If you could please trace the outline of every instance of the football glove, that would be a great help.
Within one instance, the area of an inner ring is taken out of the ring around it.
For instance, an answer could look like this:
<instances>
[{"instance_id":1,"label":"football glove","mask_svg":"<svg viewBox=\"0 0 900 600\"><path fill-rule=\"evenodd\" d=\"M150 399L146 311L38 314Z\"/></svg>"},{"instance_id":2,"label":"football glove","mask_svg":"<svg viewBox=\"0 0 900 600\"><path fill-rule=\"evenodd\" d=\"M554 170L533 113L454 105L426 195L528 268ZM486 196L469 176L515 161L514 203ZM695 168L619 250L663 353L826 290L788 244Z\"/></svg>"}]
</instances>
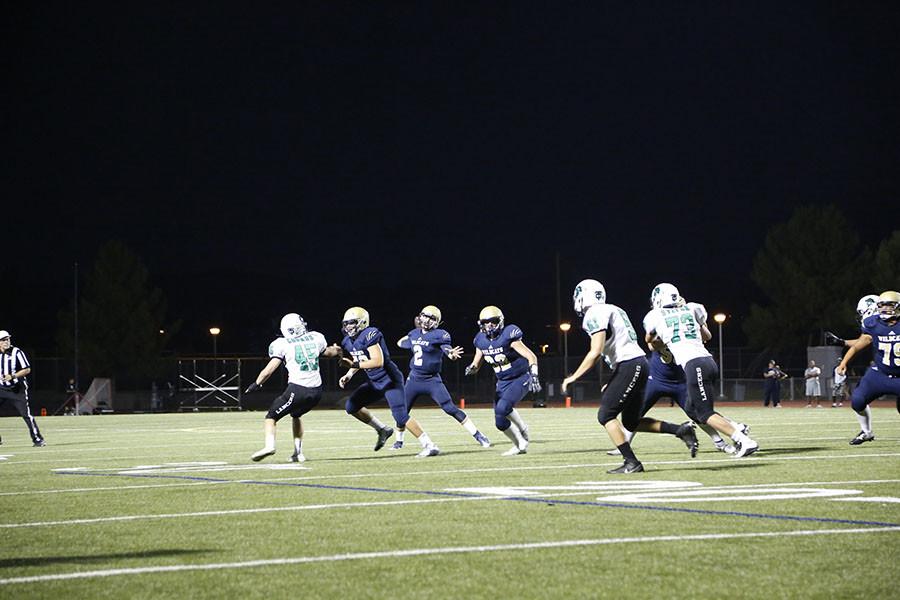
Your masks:
<instances>
[{"instance_id":1,"label":"football glove","mask_svg":"<svg viewBox=\"0 0 900 600\"><path fill-rule=\"evenodd\" d=\"M530 379L528 383L529 391L536 394L540 392L542 388L537 375L535 373L530 374Z\"/></svg>"},{"instance_id":2,"label":"football glove","mask_svg":"<svg viewBox=\"0 0 900 600\"><path fill-rule=\"evenodd\" d=\"M540 392L542 388L541 387L538 375L538 370L537 365L532 365L530 368L530 379L527 384L530 392L535 393L535 394Z\"/></svg>"},{"instance_id":3,"label":"football glove","mask_svg":"<svg viewBox=\"0 0 900 600\"><path fill-rule=\"evenodd\" d=\"M844 340L833 333L829 331L824 331L825 340L825 344L831 346L835 346L842 347L846 344Z\"/></svg>"},{"instance_id":4,"label":"football glove","mask_svg":"<svg viewBox=\"0 0 900 600\"><path fill-rule=\"evenodd\" d=\"M474 374L477 372L478 368L471 364L466 367L464 374L465 376L469 376Z\"/></svg>"},{"instance_id":5,"label":"football glove","mask_svg":"<svg viewBox=\"0 0 900 600\"><path fill-rule=\"evenodd\" d=\"M249 394L261 389L262 386L258 384L255 382L253 382L245 389L244 394Z\"/></svg>"}]
</instances>

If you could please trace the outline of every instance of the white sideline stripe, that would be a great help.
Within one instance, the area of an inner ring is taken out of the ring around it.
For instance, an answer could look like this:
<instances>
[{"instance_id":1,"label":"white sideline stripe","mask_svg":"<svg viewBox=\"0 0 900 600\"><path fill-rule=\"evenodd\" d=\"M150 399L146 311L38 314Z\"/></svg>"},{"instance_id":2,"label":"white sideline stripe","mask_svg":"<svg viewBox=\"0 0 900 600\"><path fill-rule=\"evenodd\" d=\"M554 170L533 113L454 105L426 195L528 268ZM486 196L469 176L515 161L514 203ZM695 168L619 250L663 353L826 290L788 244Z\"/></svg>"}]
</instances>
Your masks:
<instances>
[{"instance_id":1,"label":"white sideline stripe","mask_svg":"<svg viewBox=\"0 0 900 600\"><path fill-rule=\"evenodd\" d=\"M310 510L341 508L355 508L385 506L439 503L467 501L494 500L500 499L495 495L484 496L463 496L408 500L368 502L351 502L327 504L298 505L282 507L270 507L177 513L133 515L84 519L0 524L0 529L9 529L31 527L77 525L143 520L231 515Z\"/></svg>"},{"instance_id":2,"label":"white sideline stripe","mask_svg":"<svg viewBox=\"0 0 900 600\"><path fill-rule=\"evenodd\" d=\"M619 544L672 542L808 536L839 534L863 534L885 532L900 532L900 527L882 527L876 528L801 530L782 532L763 532L707 534L613 538L473 546L424 548L390 551L351 553L331 555L282 558L224 563L190 564L99 570L0 579L0 585L77 579L100 578L124 575L250 568L283 565L389 558L395 558L454 554L533 550Z\"/></svg>"}]
</instances>

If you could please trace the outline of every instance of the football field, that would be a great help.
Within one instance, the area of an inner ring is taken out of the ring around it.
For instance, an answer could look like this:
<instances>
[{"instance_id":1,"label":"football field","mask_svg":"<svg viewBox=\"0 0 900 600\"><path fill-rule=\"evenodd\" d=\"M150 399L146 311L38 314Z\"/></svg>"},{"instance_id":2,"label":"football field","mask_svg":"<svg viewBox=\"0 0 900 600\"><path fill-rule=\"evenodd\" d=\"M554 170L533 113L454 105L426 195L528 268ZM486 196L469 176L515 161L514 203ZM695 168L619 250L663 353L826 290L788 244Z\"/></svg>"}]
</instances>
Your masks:
<instances>
[{"instance_id":1,"label":"football field","mask_svg":"<svg viewBox=\"0 0 900 600\"><path fill-rule=\"evenodd\" d=\"M519 409L530 426L531 444L526 455L502 457L510 442L494 428L490 409L467 411L495 445L483 449L452 419L436 408L412 411L443 452L434 458L417 459L418 443L408 434L405 449L373 451L375 432L337 409L315 411L305 417L304 464L290 464L290 420L280 422L277 454L257 464L248 457L262 446L262 412L201 413L40 418L48 446L33 449L20 418L0 418L0 537L0 598L381 598L385 599L500 598L896 598L900 543L900 417L891 402L872 409L876 440L856 447L847 443L860 430L851 409L723 407L727 415L749 424L761 451L738 460L716 450L699 429L700 451L693 460L682 442L671 436L638 434L633 445L647 472L630 475L606 474L622 460L606 454L611 445L592 408ZM650 415L677 422L685 419L677 408L656 408ZM387 424L391 418L385 407L373 411Z\"/></svg>"}]
</instances>

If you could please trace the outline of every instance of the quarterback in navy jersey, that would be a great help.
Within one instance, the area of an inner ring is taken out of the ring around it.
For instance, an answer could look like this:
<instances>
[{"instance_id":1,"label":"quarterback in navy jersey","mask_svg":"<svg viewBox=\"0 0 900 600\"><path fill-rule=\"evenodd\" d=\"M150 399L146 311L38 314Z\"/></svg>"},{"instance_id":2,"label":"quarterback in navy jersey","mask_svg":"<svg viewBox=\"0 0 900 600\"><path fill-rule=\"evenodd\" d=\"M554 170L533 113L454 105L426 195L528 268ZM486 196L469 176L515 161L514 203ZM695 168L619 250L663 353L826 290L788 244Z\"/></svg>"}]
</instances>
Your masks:
<instances>
[{"instance_id":1,"label":"quarterback in navy jersey","mask_svg":"<svg viewBox=\"0 0 900 600\"><path fill-rule=\"evenodd\" d=\"M466 369L466 375L475 374L484 361L494 369L497 380L494 404L495 424L513 443L513 447L502 454L508 456L525 453L529 442L528 427L516 410L516 406L528 392L538 393L541 388L538 376L537 356L523 343L523 331L515 325L505 325L502 311L497 306L486 306L480 313L478 322L480 331L474 339L475 355L472 362Z\"/></svg>"},{"instance_id":2,"label":"quarterback in navy jersey","mask_svg":"<svg viewBox=\"0 0 900 600\"><path fill-rule=\"evenodd\" d=\"M385 426L367 409L368 405L382 398L386 398L398 429L402 431L408 428L421 443L423 449L416 457L437 456L440 450L422 429L415 419L410 418L404 397L404 378L398 367L390 358L383 335L377 328L369 326L369 313L361 307L352 307L345 312L342 323L342 330L346 334L340 346L351 358L341 359L349 369L338 383L343 390L358 370L363 370L369 379L353 392L346 402L346 412L375 429L379 434L374 450L378 451L395 431Z\"/></svg>"},{"instance_id":3,"label":"quarterback in navy jersey","mask_svg":"<svg viewBox=\"0 0 900 600\"><path fill-rule=\"evenodd\" d=\"M872 430L870 403L882 395L900 396L900 293L893 291L885 291L878 297L876 314L866 317L863 321L861 335L849 349L836 369L836 373L843 375L849 362L856 354L870 345L873 347L874 360L851 395L851 405L856 413L862 429L849 443L854 446L876 439ZM898 411L900 411L900 400L898 400Z\"/></svg>"},{"instance_id":4,"label":"quarterback in navy jersey","mask_svg":"<svg viewBox=\"0 0 900 600\"><path fill-rule=\"evenodd\" d=\"M450 334L439 327L441 320L441 312L435 305L428 305L422 309L415 319L416 327L397 342L398 346L412 352L409 375L404 388L406 407L411 410L418 396L428 396L448 414L455 419L484 447L490 447L490 441L477 428L465 412L455 405L441 377L442 363L444 355L451 360L458 360L463 354L463 347L452 347ZM401 449L404 441L398 437L392 448Z\"/></svg>"}]
</instances>

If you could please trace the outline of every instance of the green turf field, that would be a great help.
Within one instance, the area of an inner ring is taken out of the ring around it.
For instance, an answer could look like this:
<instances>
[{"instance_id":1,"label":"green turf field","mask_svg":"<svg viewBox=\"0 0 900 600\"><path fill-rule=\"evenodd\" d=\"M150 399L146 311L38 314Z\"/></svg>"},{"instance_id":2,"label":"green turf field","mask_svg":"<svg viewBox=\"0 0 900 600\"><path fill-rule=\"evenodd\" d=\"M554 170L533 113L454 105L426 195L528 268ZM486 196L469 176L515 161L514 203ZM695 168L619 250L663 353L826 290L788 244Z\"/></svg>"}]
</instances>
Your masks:
<instances>
[{"instance_id":1,"label":"green turf field","mask_svg":"<svg viewBox=\"0 0 900 600\"><path fill-rule=\"evenodd\" d=\"M859 429L850 409L726 408L725 413L749 424L762 449L750 458L735 459L715 450L701 431L699 456L691 460L683 443L670 436L639 434L633 445L648 471L633 475L607 475L621 460L604 454L610 445L591 408L521 409L532 431L528 455L500 457L509 446L486 408L467 411L496 445L484 450L439 409L420 409L413 412L443 451L441 456L418 460L416 440L409 438L404 450L372 452L375 432L340 411L317 411L306 416L305 465L287 464L291 444L289 421L279 427L279 452L262 463L251 463L249 455L262 446L262 412L40 418L48 447L32 448L20 418L0 418L0 506L0 598L383 598L387 599L494 598L896 598L900 553L900 417L892 405L874 409L875 441L853 448L846 443ZM650 414L676 422L684 419L677 409L659 408ZM381 420L390 421L387 409L375 409Z\"/></svg>"}]
</instances>

